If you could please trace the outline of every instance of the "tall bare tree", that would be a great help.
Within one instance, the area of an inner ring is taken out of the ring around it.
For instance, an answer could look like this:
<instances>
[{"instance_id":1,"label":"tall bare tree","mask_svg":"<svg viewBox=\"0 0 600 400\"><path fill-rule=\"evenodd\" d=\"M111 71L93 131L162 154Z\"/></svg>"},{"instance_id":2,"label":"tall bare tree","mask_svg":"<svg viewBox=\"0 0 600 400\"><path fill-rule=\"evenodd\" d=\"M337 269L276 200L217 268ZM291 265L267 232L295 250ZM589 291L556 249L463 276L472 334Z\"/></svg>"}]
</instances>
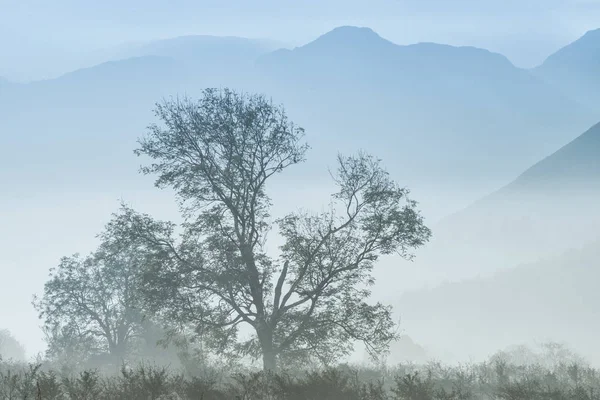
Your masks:
<instances>
[{"instance_id":1,"label":"tall bare tree","mask_svg":"<svg viewBox=\"0 0 600 400\"><path fill-rule=\"evenodd\" d=\"M112 224L112 236L122 241L143 238L151 255L146 261L146 298L154 309L174 321L194 325L208 343L221 351L232 350L236 353L261 357L265 370L273 370L281 363L316 359L327 362L351 352L354 341L362 341L373 354L383 351L395 336L390 306L367 303L373 281L371 271L380 255L397 253L406 258L411 258L410 250L428 241L430 231L424 225L415 203L407 198L408 191L395 183L376 159L364 154L351 157L339 156L337 172L333 174L338 190L332 198L330 211L321 213L296 212L276 221L271 221L269 211L271 202L265 190L271 177L304 160L308 146L302 142L304 131L289 121L283 108L274 105L263 96L241 94L228 90L206 89L198 102L187 99L165 101L157 106L156 113L161 123L152 125L135 152L153 160L141 171L157 176L156 186L176 190L184 219L179 238L175 236L176 224L158 221L125 207ZM275 224L285 241L278 258L269 257L265 250L266 235ZM249 338L242 338L238 329L244 323L255 333Z\"/></svg>"}]
</instances>

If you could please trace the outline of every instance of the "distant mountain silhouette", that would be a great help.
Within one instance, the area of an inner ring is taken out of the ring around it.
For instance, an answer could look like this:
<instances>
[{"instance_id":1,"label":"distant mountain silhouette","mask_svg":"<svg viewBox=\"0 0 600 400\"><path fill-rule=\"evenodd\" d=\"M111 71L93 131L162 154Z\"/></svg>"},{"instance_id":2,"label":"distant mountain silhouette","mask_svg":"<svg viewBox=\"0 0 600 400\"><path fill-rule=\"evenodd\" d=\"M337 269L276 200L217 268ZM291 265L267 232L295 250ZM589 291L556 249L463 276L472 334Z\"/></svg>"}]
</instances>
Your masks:
<instances>
[{"instance_id":1,"label":"distant mountain silhouette","mask_svg":"<svg viewBox=\"0 0 600 400\"><path fill-rule=\"evenodd\" d=\"M368 28L340 27L303 46L290 50L279 50L260 57L258 64L263 89L284 100L289 109L305 109L306 119L324 120L338 141L356 140L359 146L372 149L386 159L395 159L405 170L409 168L418 182L445 174L443 180L477 182L491 190L494 185L515 175L553 150L574 138L566 133L575 129L580 131L600 118L526 71L515 67L504 56L474 47L458 47L429 43L401 46L384 39Z\"/></svg>"},{"instance_id":2,"label":"distant mountain silhouette","mask_svg":"<svg viewBox=\"0 0 600 400\"><path fill-rule=\"evenodd\" d=\"M488 274L500 268L506 268L524 262L533 262L541 257L556 255L590 241L600 239L600 207L600 124L597 124L573 141L528 169L513 182L461 211L445 219L434 228L434 238L422 261L434 269L447 270L449 275L473 276L479 274Z\"/></svg>"},{"instance_id":3,"label":"distant mountain silhouette","mask_svg":"<svg viewBox=\"0 0 600 400\"><path fill-rule=\"evenodd\" d=\"M576 139L553 154L544 159L527 170L504 190L515 192L529 190L555 190L559 188L583 191L594 190L600 190L600 122Z\"/></svg>"},{"instance_id":4,"label":"distant mountain silhouette","mask_svg":"<svg viewBox=\"0 0 600 400\"><path fill-rule=\"evenodd\" d=\"M184 67L171 58L155 56L144 56L109 62L71 72L54 79L13 86L0 95L0 105L16 113L45 113L49 110L61 110L69 112L69 110L87 108L91 112L90 119L94 113L98 116L104 110L127 106L129 116L139 107L149 108L163 96L171 93L174 88L183 89L175 84L185 75ZM63 116L60 111L51 118L58 122Z\"/></svg>"},{"instance_id":5,"label":"distant mountain silhouette","mask_svg":"<svg viewBox=\"0 0 600 400\"><path fill-rule=\"evenodd\" d=\"M566 342L574 345L577 351L596 363L600 361L596 332L600 329L600 291L596 288L600 277L600 242L591 242L554 257L549 257L534 263L514 267L485 278L475 278L459 282L444 284L432 289L416 291L403 295L396 303L397 311L401 314L404 331L425 346L449 350L464 357L472 356L482 357L500 348L517 343L536 341L541 342L549 341Z\"/></svg>"},{"instance_id":6,"label":"distant mountain silhouette","mask_svg":"<svg viewBox=\"0 0 600 400\"><path fill-rule=\"evenodd\" d=\"M39 146L38 161L64 153L65 168L72 156L90 149L72 147L84 138L96 144L97 156L84 158L83 163L96 162L95 172L87 171L90 181L107 179L101 175L102 152L110 148L111 168L124 171L138 164L130 153L136 139L154 119L151 111L155 102L172 95L197 96L204 87L229 87L241 90L264 93L285 106L293 120L307 129L308 139L313 148L309 160L331 160L338 151L349 152L362 148L381 157L398 180L409 187L427 210L438 208L437 214L443 214L489 191L573 138L570 132L581 130L595 120L595 115L534 77L527 71L514 67L504 56L480 49L424 43L401 47L384 39L368 28L340 27L296 49L269 51L269 43L237 38L185 37L133 46L124 52L129 58L109 62L63 75L56 79L18 86L0 93L0 130L13 133L12 148L6 147L7 157L4 162L16 163L16 148L33 148L24 138L55 138L54 144ZM86 173L85 165L72 164L64 174ZM55 145L60 147L55 154L46 150ZM132 175L122 172L119 180ZM51 184L48 176L41 183Z\"/></svg>"},{"instance_id":7,"label":"distant mountain silhouette","mask_svg":"<svg viewBox=\"0 0 600 400\"><path fill-rule=\"evenodd\" d=\"M573 98L599 111L600 108L600 29L587 32L584 36L553 54L540 66L534 69L534 74L559 88Z\"/></svg>"}]
</instances>

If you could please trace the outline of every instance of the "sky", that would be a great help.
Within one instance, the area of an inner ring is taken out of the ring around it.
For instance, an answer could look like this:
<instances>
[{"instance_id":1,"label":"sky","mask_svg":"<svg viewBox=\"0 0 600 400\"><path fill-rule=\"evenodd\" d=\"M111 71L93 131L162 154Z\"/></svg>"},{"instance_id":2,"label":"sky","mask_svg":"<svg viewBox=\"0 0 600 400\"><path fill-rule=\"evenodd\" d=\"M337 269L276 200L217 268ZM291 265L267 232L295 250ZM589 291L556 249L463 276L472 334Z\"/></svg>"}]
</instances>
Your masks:
<instances>
[{"instance_id":1,"label":"sky","mask_svg":"<svg viewBox=\"0 0 600 400\"><path fill-rule=\"evenodd\" d=\"M540 63L554 51L600 25L600 1L596 0L367 0L227 0L152 0L102 1L80 0L0 0L0 76L21 81L53 77L73 69L94 64L105 58L115 48L125 43L194 34L224 35L274 39L291 46L303 44L337 26L344 25L368 26L384 37L400 45L426 41L458 45L471 45L502 53L519 67L531 67Z\"/></svg>"}]
</instances>

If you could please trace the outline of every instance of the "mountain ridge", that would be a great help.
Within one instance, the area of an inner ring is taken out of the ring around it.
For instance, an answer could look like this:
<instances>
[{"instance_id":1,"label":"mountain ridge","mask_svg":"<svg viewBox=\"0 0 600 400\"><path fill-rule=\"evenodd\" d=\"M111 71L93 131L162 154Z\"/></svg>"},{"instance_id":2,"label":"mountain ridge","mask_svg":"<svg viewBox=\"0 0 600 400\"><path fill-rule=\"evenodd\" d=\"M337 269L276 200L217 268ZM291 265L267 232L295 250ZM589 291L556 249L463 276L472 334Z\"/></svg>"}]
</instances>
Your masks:
<instances>
[{"instance_id":1,"label":"mountain ridge","mask_svg":"<svg viewBox=\"0 0 600 400\"><path fill-rule=\"evenodd\" d=\"M600 124L599 122L570 142L526 169L507 184L443 219L433 228L434 238L420 261L425 267L445 273L438 268L442 265L464 278L481 274L486 275L516 264L533 262L543 255L550 256L559 254L579 244L594 240L598 235L597 227L600 223L600 215L597 210L600 202Z\"/></svg>"},{"instance_id":2,"label":"mountain ridge","mask_svg":"<svg viewBox=\"0 0 600 400\"><path fill-rule=\"evenodd\" d=\"M312 41L292 49L279 49L260 58L270 58L273 54L282 55L317 53L321 56L325 55L354 54L359 51L361 56L376 55L384 51L396 52L402 56L398 61L405 61L407 56L419 56L419 51L423 52L422 57L426 57L437 52L449 53L454 52L462 55L475 56L480 59L484 57L491 57L501 64L509 65L517 69L508 58L502 54L473 46L455 46L447 44L428 42L421 42L405 45L398 44L386 39L370 28L366 27L346 26L341 26L321 35ZM335 52L330 51L335 47Z\"/></svg>"},{"instance_id":3,"label":"mountain ridge","mask_svg":"<svg viewBox=\"0 0 600 400\"><path fill-rule=\"evenodd\" d=\"M600 121L581 135L563 147L531 167L513 181L507 188L515 187L523 187L527 185L535 184L536 179L548 179L550 184L558 184L566 186L586 184L600 184Z\"/></svg>"},{"instance_id":4,"label":"mountain ridge","mask_svg":"<svg viewBox=\"0 0 600 400\"><path fill-rule=\"evenodd\" d=\"M437 207L438 202L429 190L438 190L441 181L449 192L458 185L470 185L468 202L496 187L496 183L516 174L570 138L565 127L583 125L592 118L587 111L563 98L526 71L514 67L506 57L482 49L425 43L403 46L392 43L369 28L339 27L296 49L278 50L259 56L254 63L245 51L240 56L244 63L212 62L211 51L192 54L196 62L186 63L189 46L163 52L177 54L177 57L149 55L113 61L66 74L55 80L31 83L0 98L7 110L19 106L30 115L25 122L14 112L6 123L8 129L30 126L33 131L41 131L34 123L42 118L57 125L57 134L66 137L80 133L69 132L68 125L58 129L59 118L68 118L73 109L87 108L85 117L92 121L98 113L109 113L116 119L125 117L131 126L144 123L150 118L153 104L161 98L184 93L193 97L204 87L230 87L240 90L265 94L290 110L292 118L306 127L317 153L325 159L335 156L334 150L348 152L364 149L392 163L392 169L424 204L429 201ZM101 139L118 147L125 136L121 128L104 119L98 123L106 132ZM372 48L378 57L366 57L361 48ZM448 202L441 215L457 208L456 204ZM356 41L356 47L337 45ZM222 43L217 36L209 39Z\"/></svg>"},{"instance_id":5,"label":"mountain ridge","mask_svg":"<svg viewBox=\"0 0 600 400\"><path fill-rule=\"evenodd\" d=\"M600 28L586 32L583 36L553 53L539 66L533 69L532 73L562 91L569 96L595 110L600 112L600 76L598 72L600 68Z\"/></svg>"}]
</instances>

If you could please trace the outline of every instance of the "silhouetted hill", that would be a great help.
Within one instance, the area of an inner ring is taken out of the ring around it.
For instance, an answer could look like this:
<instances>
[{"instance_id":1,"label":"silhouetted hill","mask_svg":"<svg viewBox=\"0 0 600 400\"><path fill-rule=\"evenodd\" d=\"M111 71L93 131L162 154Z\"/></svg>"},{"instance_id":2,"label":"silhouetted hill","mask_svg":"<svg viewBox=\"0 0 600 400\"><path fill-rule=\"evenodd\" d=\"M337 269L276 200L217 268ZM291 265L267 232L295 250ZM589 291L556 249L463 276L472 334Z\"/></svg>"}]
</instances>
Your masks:
<instances>
[{"instance_id":1,"label":"silhouetted hill","mask_svg":"<svg viewBox=\"0 0 600 400\"><path fill-rule=\"evenodd\" d=\"M460 47L431 43L422 43L405 46L395 44L383 38L369 28L345 26L336 28L305 45L291 50L284 49L276 51L261 57L261 61L266 64L279 62L285 64L291 61L301 62L304 58L307 64L319 67L327 66L326 60L337 63L354 59L355 64L345 65L351 70L355 68L359 69L362 64L376 64L381 63L391 65L390 72L398 72L409 68L417 71L424 67L433 70L447 70L458 69L460 74L464 74L468 71L483 70L493 66L495 71L515 68L505 56L473 47ZM444 61L442 65L435 62ZM377 71L370 71L372 74Z\"/></svg>"},{"instance_id":2,"label":"silhouetted hill","mask_svg":"<svg viewBox=\"0 0 600 400\"><path fill-rule=\"evenodd\" d=\"M233 88L264 93L286 106L292 118L306 129L313 148L309 160L331 160L338 151L349 152L362 148L383 158L397 179L413 189L414 196L422 202L427 211L439 216L491 190L564 143L574 138L569 132L589 124L595 117L525 71L514 67L505 57L481 49L424 43L408 46L395 45L366 28L340 27L299 48L263 54L266 48L261 42L236 38L186 37L156 42L127 50L139 56L105 63L66 74L56 79L23 85L0 93L0 127L14 138L5 150L9 156L4 162L16 163L17 150L34 149L39 161L62 154L64 164L73 163L64 174L85 174L86 166L75 164L75 156L92 150L82 147L84 138L95 145L96 154L85 157L84 163L97 162L94 172L88 170L88 180L106 180L100 167L104 151L109 154L111 167L122 171L121 180L134 176L137 162L130 152L136 139L153 120L152 109L155 102L169 95L196 95L207 86ZM44 177L42 184L51 184ZM63 146L49 152L53 146Z\"/></svg>"},{"instance_id":3,"label":"silhouetted hill","mask_svg":"<svg viewBox=\"0 0 600 400\"><path fill-rule=\"evenodd\" d=\"M446 275L473 276L479 274L487 274L498 269L559 254L573 247L600 238L600 207L600 131L599 123L573 141L528 169L513 182L461 211L441 221L434 229L434 238L422 259L423 263L438 271L447 271Z\"/></svg>"},{"instance_id":4,"label":"silhouetted hill","mask_svg":"<svg viewBox=\"0 0 600 400\"><path fill-rule=\"evenodd\" d=\"M575 137L565 134L575 129L583 130L598 118L530 73L515 67L504 56L472 47L458 47L428 43L400 46L387 41L368 28L341 27L323 35L312 42L292 50L280 50L260 57L258 63L264 89L284 100L289 109L305 109L306 120L323 120L337 142L345 146L349 138L359 146L372 150L388 160L393 158L405 170L410 169L416 183L440 179L457 184L468 181L491 189Z\"/></svg>"},{"instance_id":5,"label":"silhouetted hill","mask_svg":"<svg viewBox=\"0 0 600 400\"><path fill-rule=\"evenodd\" d=\"M600 123L598 123L576 139L553 154L536 164L526 171L512 183L504 189L505 191L544 190L563 190L567 189L584 191L600 189Z\"/></svg>"},{"instance_id":6,"label":"silhouetted hill","mask_svg":"<svg viewBox=\"0 0 600 400\"><path fill-rule=\"evenodd\" d=\"M111 97L105 101L119 102L123 95L132 95L140 99L151 94L147 90L177 80L184 69L173 59L167 57L153 56L143 56L107 62L95 66L74 71L52 80L35 82L26 86L33 98L37 97L42 92L55 96L54 101L59 97L63 97L66 104L72 104L74 99L66 96L75 96L80 101L92 100L98 102L97 96L103 94ZM49 104L40 104L41 108Z\"/></svg>"},{"instance_id":7,"label":"silhouetted hill","mask_svg":"<svg viewBox=\"0 0 600 400\"><path fill-rule=\"evenodd\" d=\"M535 74L560 89L573 98L597 110L600 110L600 29L587 32L584 36L553 54L540 66L534 69Z\"/></svg>"},{"instance_id":8,"label":"silhouetted hill","mask_svg":"<svg viewBox=\"0 0 600 400\"><path fill-rule=\"evenodd\" d=\"M566 342L574 345L577 351L596 362L600 361L596 332L600 329L600 312L597 306L600 302L600 292L597 287L600 276L600 241L537 262L508 269L486 278L476 278L459 282L444 284L432 289L407 293L396 303L401 317L404 331L428 348L446 349L464 357L474 356L479 357L515 343L551 341Z\"/></svg>"}]
</instances>

